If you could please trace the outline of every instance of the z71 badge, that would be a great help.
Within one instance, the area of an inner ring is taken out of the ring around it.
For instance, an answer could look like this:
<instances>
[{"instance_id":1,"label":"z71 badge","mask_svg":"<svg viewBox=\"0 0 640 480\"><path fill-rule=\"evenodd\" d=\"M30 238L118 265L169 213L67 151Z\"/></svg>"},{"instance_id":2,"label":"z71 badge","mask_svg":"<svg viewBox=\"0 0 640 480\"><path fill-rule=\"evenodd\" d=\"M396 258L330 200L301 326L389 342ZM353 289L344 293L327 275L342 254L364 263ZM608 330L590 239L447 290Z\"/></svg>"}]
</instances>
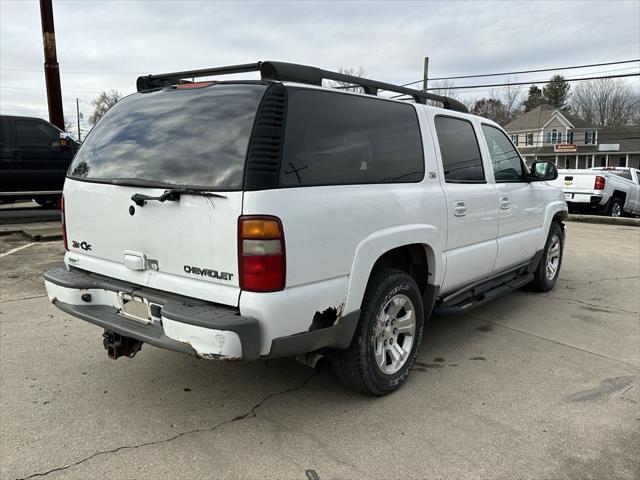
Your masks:
<instances>
[{"instance_id":1,"label":"z71 badge","mask_svg":"<svg viewBox=\"0 0 640 480\"><path fill-rule=\"evenodd\" d=\"M189 266L184 264L184 272L194 275L205 276L217 279L222 280L230 281L234 275L232 273L224 272L219 272L215 270L204 268Z\"/></svg>"},{"instance_id":2,"label":"z71 badge","mask_svg":"<svg viewBox=\"0 0 640 480\"><path fill-rule=\"evenodd\" d=\"M92 249L92 245L84 241L82 242L73 241L72 239L72 247L75 248L80 248L86 251L91 251Z\"/></svg>"}]
</instances>

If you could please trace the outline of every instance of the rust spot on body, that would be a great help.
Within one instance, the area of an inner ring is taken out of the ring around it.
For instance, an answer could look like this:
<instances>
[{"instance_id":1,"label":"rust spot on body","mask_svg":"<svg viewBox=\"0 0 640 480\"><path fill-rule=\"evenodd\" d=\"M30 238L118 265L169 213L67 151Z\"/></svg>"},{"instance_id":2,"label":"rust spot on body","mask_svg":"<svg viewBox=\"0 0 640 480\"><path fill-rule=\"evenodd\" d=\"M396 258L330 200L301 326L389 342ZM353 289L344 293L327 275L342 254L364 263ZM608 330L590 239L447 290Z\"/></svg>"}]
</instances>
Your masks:
<instances>
[{"instance_id":1,"label":"rust spot on body","mask_svg":"<svg viewBox=\"0 0 640 480\"><path fill-rule=\"evenodd\" d=\"M312 331L324 328L327 328L337 324L342 317L342 313L344 308L344 303L335 308L333 307L326 308L323 312L316 311L313 318L309 331Z\"/></svg>"}]
</instances>

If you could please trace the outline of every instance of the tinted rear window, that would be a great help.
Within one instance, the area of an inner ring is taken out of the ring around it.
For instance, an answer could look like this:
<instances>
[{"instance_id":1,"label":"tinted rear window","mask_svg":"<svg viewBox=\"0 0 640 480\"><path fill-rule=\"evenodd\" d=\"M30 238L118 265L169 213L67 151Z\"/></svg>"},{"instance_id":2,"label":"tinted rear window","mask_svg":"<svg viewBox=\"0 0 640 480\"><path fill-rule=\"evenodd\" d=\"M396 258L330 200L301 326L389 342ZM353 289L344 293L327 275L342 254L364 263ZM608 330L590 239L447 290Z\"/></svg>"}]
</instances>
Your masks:
<instances>
[{"instance_id":1,"label":"tinted rear window","mask_svg":"<svg viewBox=\"0 0 640 480\"><path fill-rule=\"evenodd\" d=\"M421 181L424 175L424 162L420 132L415 109L410 105L337 93L301 89L290 93L280 185L285 186L303 186L378 183L401 183Z\"/></svg>"},{"instance_id":2,"label":"tinted rear window","mask_svg":"<svg viewBox=\"0 0 640 480\"><path fill-rule=\"evenodd\" d=\"M480 183L485 181L482 159L477 140L472 124L466 120L438 115L435 119L435 125L444 169L445 181L453 183Z\"/></svg>"},{"instance_id":3,"label":"tinted rear window","mask_svg":"<svg viewBox=\"0 0 640 480\"><path fill-rule=\"evenodd\" d=\"M628 170L614 170L610 172L612 173L626 179L631 180L632 180L632 176L630 171Z\"/></svg>"},{"instance_id":4,"label":"tinted rear window","mask_svg":"<svg viewBox=\"0 0 640 480\"><path fill-rule=\"evenodd\" d=\"M216 85L199 89L165 90L129 96L117 103L96 125L78 152L69 170L69 175L100 181L118 181L125 184L127 180L141 180L158 184L229 190L241 189L246 153L258 104L265 89L265 85L236 84L232 85Z\"/></svg>"}]
</instances>

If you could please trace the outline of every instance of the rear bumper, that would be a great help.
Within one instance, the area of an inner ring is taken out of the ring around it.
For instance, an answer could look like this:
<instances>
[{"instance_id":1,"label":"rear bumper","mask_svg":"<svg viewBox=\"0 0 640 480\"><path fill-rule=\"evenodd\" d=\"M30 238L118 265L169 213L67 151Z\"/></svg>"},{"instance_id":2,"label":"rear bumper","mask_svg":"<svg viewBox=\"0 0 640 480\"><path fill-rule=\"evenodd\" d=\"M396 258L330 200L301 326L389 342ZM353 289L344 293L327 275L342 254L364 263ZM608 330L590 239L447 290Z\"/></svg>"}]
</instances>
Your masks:
<instances>
[{"instance_id":1,"label":"rear bumper","mask_svg":"<svg viewBox=\"0 0 640 480\"><path fill-rule=\"evenodd\" d=\"M603 199L602 195L597 195L590 193L577 193L565 192L565 202L572 204L581 204L585 206L590 205L600 205Z\"/></svg>"},{"instance_id":2,"label":"rear bumper","mask_svg":"<svg viewBox=\"0 0 640 480\"><path fill-rule=\"evenodd\" d=\"M43 276L50 301L65 312L108 330L159 347L212 359L231 359L254 360L260 356L261 336L260 324L256 318L241 316L237 309L214 304L191 298L162 292L76 269L68 270L62 266L47 271ZM145 323L122 315L119 293L127 293L141 298L148 302L152 313L152 323Z\"/></svg>"}]
</instances>

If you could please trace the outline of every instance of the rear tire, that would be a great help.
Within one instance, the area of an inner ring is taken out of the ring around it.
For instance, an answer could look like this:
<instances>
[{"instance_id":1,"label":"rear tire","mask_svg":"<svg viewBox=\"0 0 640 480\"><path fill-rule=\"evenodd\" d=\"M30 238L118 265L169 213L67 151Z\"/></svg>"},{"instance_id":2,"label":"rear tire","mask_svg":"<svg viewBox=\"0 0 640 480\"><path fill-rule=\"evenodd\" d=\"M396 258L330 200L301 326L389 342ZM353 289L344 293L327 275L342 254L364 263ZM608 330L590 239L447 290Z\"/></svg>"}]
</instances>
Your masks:
<instances>
[{"instance_id":1,"label":"rear tire","mask_svg":"<svg viewBox=\"0 0 640 480\"><path fill-rule=\"evenodd\" d=\"M615 197L610 200L607 211L607 215L613 217L618 217L622 216L623 210L623 205L622 201L618 198Z\"/></svg>"},{"instance_id":2,"label":"rear tire","mask_svg":"<svg viewBox=\"0 0 640 480\"><path fill-rule=\"evenodd\" d=\"M421 293L414 279L404 272L396 269L384 268L373 273L364 296L359 323L350 346L346 349L335 351L331 359L334 372L343 384L365 394L380 396L393 392L403 384L408 376L416 358L422 339L424 327L424 313Z\"/></svg>"},{"instance_id":3,"label":"rear tire","mask_svg":"<svg viewBox=\"0 0 640 480\"><path fill-rule=\"evenodd\" d=\"M554 221L551 225L543 253L538 266L534 274L534 280L529 284L533 289L540 292L546 292L553 289L557 281L562 263L564 240L564 235L562 227Z\"/></svg>"}]
</instances>

